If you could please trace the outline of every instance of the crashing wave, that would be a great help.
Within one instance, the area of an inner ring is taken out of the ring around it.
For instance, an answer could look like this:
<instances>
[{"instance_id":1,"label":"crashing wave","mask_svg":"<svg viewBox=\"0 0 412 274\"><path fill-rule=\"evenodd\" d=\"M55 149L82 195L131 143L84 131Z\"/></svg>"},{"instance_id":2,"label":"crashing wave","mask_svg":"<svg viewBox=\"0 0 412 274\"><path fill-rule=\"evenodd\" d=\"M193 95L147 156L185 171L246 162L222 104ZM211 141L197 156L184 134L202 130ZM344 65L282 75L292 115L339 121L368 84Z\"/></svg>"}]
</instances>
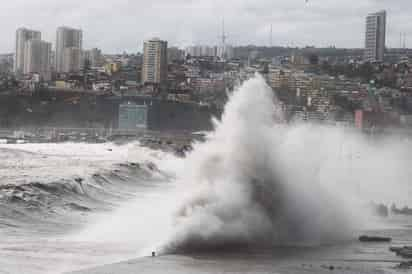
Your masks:
<instances>
[{"instance_id":1,"label":"crashing wave","mask_svg":"<svg viewBox=\"0 0 412 274\"><path fill-rule=\"evenodd\" d=\"M70 225L70 219L74 213L85 214L92 212L105 211L112 208L114 203L123 201L128 197L132 197L133 189L137 186L141 186L145 184L149 184L158 171L158 169L154 163L150 162L139 163L133 162L115 165L114 170L101 170L101 172L93 174L87 177L74 176L73 178L49 182L41 182L19 183L0 185L0 218L6 221L0 223L0 227L9 227L15 225L19 227L24 226L30 227L37 222L43 222L47 220L53 221L57 217L62 217L67 216L69 220L67 224Z\"/></svg>"},{"instance_id":2,"label":"crashing wave","mask_svg":"<svg viewBox=\"0 0 412 274\"><path fill-rule=\"evenodd\" d=\"M394 151L389 158L394 163L404 163L402 148L390 146L386 149L369 144L362 136L347 129L307 124L284 125L281 108L272 92L260 75L246 82L231 96L221 120L215 122L215 131L208 135L206 142L195 144L193 152L189 154L185 162L185 172L179 175L182 191L188 193L174 216L173 230L169 238L162 246L164 252L188 252L201 250L292 245L316 245L330 243L346 239L350 236L355 227L367 219L359 205L366 199L371 199L371 188L367 187L364 194L359 189L361 184L375 184L374 198L383 199L382 192L388 198L391 191L383 192L384 185L383 176L406 183L405 178L396 169L375 171L371 173L369 169L380 164L379 154ZM360 164L369 168L356 169L355 154L362 159ZM398 190L396 196L400 198Z\"/></svg>"}]
</instances>

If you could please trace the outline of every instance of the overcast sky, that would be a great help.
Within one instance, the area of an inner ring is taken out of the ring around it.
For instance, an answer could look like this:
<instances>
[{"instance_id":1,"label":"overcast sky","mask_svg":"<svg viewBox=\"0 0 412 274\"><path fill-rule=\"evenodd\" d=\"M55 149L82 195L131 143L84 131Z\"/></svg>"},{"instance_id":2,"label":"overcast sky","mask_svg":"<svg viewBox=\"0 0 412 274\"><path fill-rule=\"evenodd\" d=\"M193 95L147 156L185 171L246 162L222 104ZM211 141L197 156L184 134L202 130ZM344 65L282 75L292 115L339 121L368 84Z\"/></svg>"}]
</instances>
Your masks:
<instances>
[{"instance_id":1,"label":"overcast sky","mask_svg":"<svg viewBox=\"0 0 412 274\"><path fill-rule=\"evenodd\" d=\"M363 47L365 17L368 13L386 9L388 13L387 42L388 47L399 47L400 32L408 33L407 45L412 47L412 0L311 0L307 3L303 0L111 0L2 0L0 11L1 15L0 34L0 53L13 52L15 31L19 27L26 27L42 31L43 39L54 43L56 27L63 25L81 28L84 32L84 48L100 47L105 53L132 52L141 51L143 40L155 36L169 41L169 45L184 46L191 44L217 44L223 17L225 21L229 44L237 45L255 44L260 45L270 45L270 25L273 24L273 44L284 46L302 46L306 45L348 47Z\"/></svg>"}]
</instances>

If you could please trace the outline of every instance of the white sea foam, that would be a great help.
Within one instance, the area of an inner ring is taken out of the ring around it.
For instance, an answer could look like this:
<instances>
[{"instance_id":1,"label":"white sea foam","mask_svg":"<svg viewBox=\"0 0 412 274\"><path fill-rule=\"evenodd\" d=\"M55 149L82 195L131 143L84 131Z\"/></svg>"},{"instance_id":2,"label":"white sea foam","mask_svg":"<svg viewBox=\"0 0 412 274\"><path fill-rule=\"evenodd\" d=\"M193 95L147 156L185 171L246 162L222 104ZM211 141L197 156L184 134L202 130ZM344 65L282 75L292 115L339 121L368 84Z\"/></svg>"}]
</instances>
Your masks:
<instances>
[{"instance_id":1,"label":"white sea foam","mask_svg":"<svg viewBox=\"0 0 412 274\"><path fill-rule=\"evenodd\" d=\"M214 248L229 248L233 245L255 245L322 244L347 238L352 232L368 224L369 216L364 207L369 201L410 203L410 184L411 172L408 166L412 159L409 149L409 141L403 141L386 139L375 144L354 130L310 124L295 124L289 125L282 123L282 113L271 90L260 75L244 83L230 98L221 121L217 121L215 131L208 136L207 142L195 145L193 153L186 158L184 173L179 175L185 197L175 216L174 232L166 246L166 250L179 251Z\"/></svg>"},{"instance_id":2,"label":"white sea foam","mask_svg":"<svg viewBox=\"0 0 412 274\"><path fill-rule=\"evenodd\" d=\"M232 94L220 121L215 121L215 130L208 135L206 142L195 144L193 151L183 160L168 156L161 165L176 175L175 181L126 203L123 207L88 230L85 238L106 241L135 243L140 247L170 252L181 252L206 249L239 247L289 245L317 245L345 239L353 235L353 231L361 229L370 223L370 213L363 208L371 201L390 203L410 204L410 170L408 166L412 159L409 149L411 143L407 140L391 139L372 141L355 130L311 124L283 124L282 113L274 95L261 76L257 76L245 83ZM149 254L145 248L143 254Z\"/></svg>"}]
</instances>

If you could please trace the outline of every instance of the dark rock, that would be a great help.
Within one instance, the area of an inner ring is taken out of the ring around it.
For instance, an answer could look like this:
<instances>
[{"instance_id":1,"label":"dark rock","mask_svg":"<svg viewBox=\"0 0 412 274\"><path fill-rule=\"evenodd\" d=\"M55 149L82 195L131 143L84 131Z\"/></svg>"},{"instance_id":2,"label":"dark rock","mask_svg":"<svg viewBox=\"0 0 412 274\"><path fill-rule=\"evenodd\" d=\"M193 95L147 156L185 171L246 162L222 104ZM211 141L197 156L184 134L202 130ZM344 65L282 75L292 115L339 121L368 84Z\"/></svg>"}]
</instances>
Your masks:
<instances>
[{"instance_id":1,"label":"dark rock","mask_svg":"<svg viewBox=\"0 0 412 274\"><path fill-rule=\"evenodd\" d=\"M396 215L401 215L412 216L412 209L408 208L410 207L405 207L401 209L398 209L394 203L391 207L391 212Z\"/></svg>"},{"instance_id":2,"label":"dark rock","mask_svg":"<svg viewBox=\"0 0 412 274\"><path fill-rule=\"evenodd\" d=\"M401 256L401 257L409 259L412 258L412 250L410 249L408 250L402 250L399 252L399 256Z\"/></svg>"},{"instance_id":3,"label":"dark rock","mask_svg":"<svg viewBox=\"0 0 412 274\"><path fill-rule=\"evenodd\" d=\"M395 268L401 269L405 269L403 270L407 269L411 269L412 267L412 261L408 261L410 262L402 262Z\"/></svg>"},{"instance_id":4,"label":"dark rock","mask_svg":"<svg viewBox=\"0 0 412 274\"><path fill-rule=\"evenodd\" d=\"M387 237L372 236L368 236L364 235L359 237L359 241L364 242L391 242L392 240L391 238Z\"/></svg>"},{"instance_id":5,"label":"dark rock","mask_svg":"<svg viewBox=\"0 0 412 274\"><path fill-rule=\"evenodd\" d=\"M412 258L412 247L406 246L402 247L390 247L390 249L389 250L396 253L397 256L400 256L404 258Z\"/></svg>"},{"instance_id":6,"label":"dark rock","mask_svg":"<svg viewBox=\"0 0 412 274\"><path fill-rule=\"evenodd\" d=\"M133 162L131 163L130 164L131 167L140 168L140 164L138 163Z\"/></svg>"}]
</instances>

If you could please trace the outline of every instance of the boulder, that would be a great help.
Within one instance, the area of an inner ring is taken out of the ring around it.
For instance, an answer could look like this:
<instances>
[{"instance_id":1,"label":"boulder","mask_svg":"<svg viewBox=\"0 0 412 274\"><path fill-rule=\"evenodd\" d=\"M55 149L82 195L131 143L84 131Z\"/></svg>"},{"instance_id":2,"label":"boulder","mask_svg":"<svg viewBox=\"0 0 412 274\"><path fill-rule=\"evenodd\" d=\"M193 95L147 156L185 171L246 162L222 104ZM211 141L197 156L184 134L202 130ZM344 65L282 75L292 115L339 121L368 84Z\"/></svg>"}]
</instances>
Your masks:
<instances>
[{"instance_id":1,"label":"boulder","mask_svg":"<svg viewBox=\"0 0 412 274\"><path fill-rule=\"evenodd\" d=\"M388 237L371 236L364 235L359 237L359 241L364 242L391 242L392 239Z\"/></svg>"}]
</instances>

